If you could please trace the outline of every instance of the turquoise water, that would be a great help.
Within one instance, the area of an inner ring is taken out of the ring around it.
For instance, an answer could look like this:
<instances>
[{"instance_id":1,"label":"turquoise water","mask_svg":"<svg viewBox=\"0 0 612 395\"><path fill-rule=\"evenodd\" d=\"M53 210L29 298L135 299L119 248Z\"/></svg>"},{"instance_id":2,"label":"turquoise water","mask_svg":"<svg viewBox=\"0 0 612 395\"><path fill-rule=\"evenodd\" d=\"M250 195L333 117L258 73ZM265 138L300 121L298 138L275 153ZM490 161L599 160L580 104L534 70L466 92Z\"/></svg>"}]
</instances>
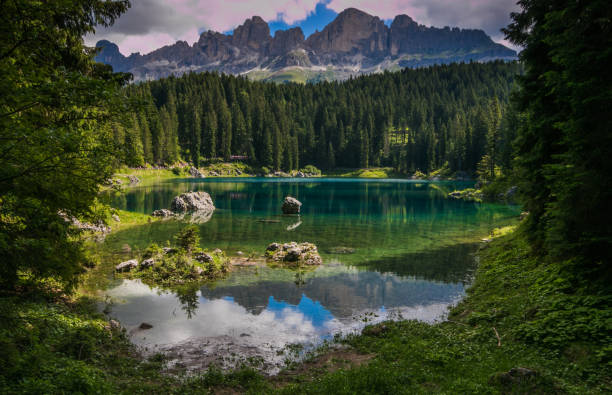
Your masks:
<instances>
[{"instance_id":1,"label":"turquoise water","mask_svg":"<svg viewBox=\"0 0 612 395\"><path fill-rule=\"evenodd\" d=\"M334 335L359 330L365 323L390 318L413 318L431 322L443 317L448 307L462 298L474 267L473 255L479 239L496 227L516 223L519 207L447 199L447 192L473 186L469 183L396 180L311 179L232 179L175 180L148 187L134 188L112 199L112 206L125 210L144 213L169 206L173 197L188 190L209 192L217 208L211 217L198 219L203 249L221 248L231 254L241 251L248 255L261 256L270 242L307 241L317 245L325 263L320 267L304 272L269 267L263 263L255 267L236 269L225 279L199 287L169 291L154 289L135 281L116 281L106 293L118 302L112 307L112 315L132 330L132 338L137 344L176 355L177 361L197 368L206 366L209 356L232 354L262 357L268 370L276 370L284 357L278 352L290 343L315 344ZM162 244L193 219L187 217L182 220L160 221L112 234L106 240L107 248L118 249L127 243L134 252L154 241ZM301 216L283 216L280 209L284 196L294 196L303 203ZM142 322L152 323L154 329L143 331L134 329ZM191 362L184 360L186 354L198 356Z\"/></svg>"}]
</instances>

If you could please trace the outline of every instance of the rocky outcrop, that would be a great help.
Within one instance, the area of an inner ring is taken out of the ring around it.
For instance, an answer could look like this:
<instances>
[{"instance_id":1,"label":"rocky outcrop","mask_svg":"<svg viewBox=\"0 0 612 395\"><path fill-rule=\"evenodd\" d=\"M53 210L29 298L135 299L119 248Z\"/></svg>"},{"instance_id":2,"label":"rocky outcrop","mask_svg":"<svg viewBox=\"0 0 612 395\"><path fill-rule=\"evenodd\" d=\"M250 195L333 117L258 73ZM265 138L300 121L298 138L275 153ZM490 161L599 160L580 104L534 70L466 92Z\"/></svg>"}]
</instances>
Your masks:
<instances>
[{"instance_id":1,"label":"rocky outcrop","mask_svg":"<svg viewBox=\"0 0 612 395\"><path fill-rule=\"evenodd\" d=\"M76 228L82 231L86 231L94 233L101 233L103 236L111 232L111 227L107 225L102 221L98 221L94 223L83 222L76 218L69 215L62 211L58 212L58 214L62 218Z\"/></svg>"},{"instance_id":2,"label":"rocky outcrop","mask_svg":"<svg viewBox=\"0 0 612 395\"><path fill-rule=\"evenodd\" d=\"M157 217L169 217L174 216L174 214L171 210L165 209L159 209L154 211L153 210L152 216Z\"/></svg>"},{"instance_id":3,"label":"rocky outcrop","mask_svg":"<svg viewBox=\"0 0 612 395\"><path fill-rule=\"evenodd\" d=\"M129 185L135 185L141 182L141 180L136 176L132 175L128 175Z\"/></svg>"},{"instance_id":4,"label":"rocky outcrop","mask_svg":"<svg viewBox=\"0 0 612 395\"><path fill-rule=\"evenodd\" d=\"M235 29L231 38L231 43L238 48L248 48L257 51L261 50L265 52L271 40L270 33L270 29L267 23L260 16L253 16L252 18L245 21L243 25L239 26Z\"/></svg>"},{"instance_id":5,"label":"rocky outcrop","mask_svg":"<svg viewBox=\"0 0 612 395\"><path fill-rule=\"evenodd\" d=\"M272 261L303 265L318 265L322 264L322 260L315 245L311 243L303 243L291 242L282 244L278 243L271 243L266 249L266 257Z\"/></svg>"},{"instance_id":6,"label":"rocky outcrop","mask_svg":"<svg viewBox=\"0 0 612 395\"><path fill-rule=\"evenodd\" d=\"M364 57L382 58L386 57L389 31L383 21L379 18L353 8L349 8L340 13L336 18L320 32L313 33L306 41L307 46L322 59L321 64L332 62L340 56L348 54L358 54Z\"/></svg>"},{"instance_id":7,"label":"rocky outcrop","mask_svg":"<svg viewBox=\"0 0 612 395\"><path fill-rule=\"evenodd\" d=\"M202 211L211 212L215 210L215 207L209 194L205 192L192 192L184 193L174 198L171 204L171 210L175 212L189 212Z\"/></svg>"},{"instance_id":8,"label":"rocky outcrop","mask_svg":"<svg viewBox=\"0 0 612 395\"><path fill-rule=\"evenodd\" d=\"M96 57L97 61L112 65L115 71L132 72L136 81L154 79L191 72L216 71L233 74L241 74L257 68L273 72L289 67L310 68L314 71L334 67L339 70L338 78L347 78L353 74L388 68L405 67L416 67L461 61L500 59L516 59L516 53L512 50L494 42L481 30L427 27L419 24L406 15L398 15L388 28L380 18L350 7L342 12L320 32L315 32L305 40L302 30L298 27L284 31L280 30L271 38L269 25L260 17L254 16L235 28L231 36L211 31L203 32L198 41L192 45L183 41L160 48L146 55L135 54L125 57L116 45L106 40L99 41L95 46L101 49Z\"/></svg>"},{"instance_id":9,"label":"rocky outcrop","mask_svg":"<svg viewBox=\"0 0 612 395\"><path fill-rule=\"evenodd\" d=\"M205 176L200 170L195 167L190 167L189 172L190 175L195 178L205 178Z\"/></svg>"},{"instance_id":10,"label":"rocky outcrop","mask_svg":"<svg viewBox=\"0 0 612 395\"><path fill-rule=\"evenodd\" d=\"M198 253L194 254L194 259L199 262L204 263L209 263L213 261L213 258L211 254L205 253L201 252L203 253Z\"/></svg>"},{"instance_id":11,"label":"rocky outcrop","mask_svg":"<svg viewBox=\"0 0 612 395\"><path fill-rule=\"evenodd\" d=\"M139 263L137 259L132 259L121 263L115 266L115 270L118 272L127 272L138 267Z\"/></svg>"},{"instance_id":12,"label":"rocky outcrop","mask_svg":"<svg viewBox=\"0 0 612 395\"><path fill-rule=\"evenodd\" d=\"M155 259L151 258L144 260L139 264L139 268L144 269L151 267L153 267L155 263Z\"/></svg>"},{"instance_id":13,"label":"rocky outcrop","mask_svg":"<svg viewBox=\"0 0 612 395\"><path fill-rule=\"evenodd\" d=\"M285 198L282 206L282 210L283 214L299 214L300 212L301 207L302 203L296 199L292 197L289 196Z\"/></svg>"},{"instance_id":14,"label":"rocky outcrop","mask_svg":"<svg viewBox=\"0 0 612 395\"><path fill-rule=\"evenodd\" d=\"M271 40L268 52L270 56L281 56L289 53L295 50L304 48L305 38L302 29L298 27L283 31L281 30L276 31L274 38Z\"/></svg>"}]
</instances>

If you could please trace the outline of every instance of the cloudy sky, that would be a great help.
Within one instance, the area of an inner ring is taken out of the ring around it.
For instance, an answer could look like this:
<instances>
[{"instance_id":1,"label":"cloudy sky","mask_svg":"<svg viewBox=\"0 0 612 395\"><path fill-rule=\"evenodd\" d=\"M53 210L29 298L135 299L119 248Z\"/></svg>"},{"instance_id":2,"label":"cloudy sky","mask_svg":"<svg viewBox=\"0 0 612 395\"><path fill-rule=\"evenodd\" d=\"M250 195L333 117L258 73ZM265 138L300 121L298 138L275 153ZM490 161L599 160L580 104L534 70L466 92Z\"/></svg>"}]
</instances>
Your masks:
<instances>
[{"instance_id":1,"label":"cloudy sky","mask_svg":"<svg viewBox=\"0 0 612 395\"><path fill-rule=\"evenodd\" d=\"M85 38L87 44L92 45L100 39L107 39L117 44L124 55L128 55L133 52L147 53L162 46L172 44L178 40L187 41L190 45L197 41L200 33L207 30L229 32L254 15L258 15L270 23L272 31L300 25L307 37L316 29L320 30L340 12L349 7L355 7L390 22L395 15L406 14L421 24L439 27L445 26L482 29L493 37L495 41L507 44L499 30L508 24L510 12L517 10L516 0L131 0L132 6L110 29L99 29L95 36L89 36Z\"/></svg>"}]
</instances>

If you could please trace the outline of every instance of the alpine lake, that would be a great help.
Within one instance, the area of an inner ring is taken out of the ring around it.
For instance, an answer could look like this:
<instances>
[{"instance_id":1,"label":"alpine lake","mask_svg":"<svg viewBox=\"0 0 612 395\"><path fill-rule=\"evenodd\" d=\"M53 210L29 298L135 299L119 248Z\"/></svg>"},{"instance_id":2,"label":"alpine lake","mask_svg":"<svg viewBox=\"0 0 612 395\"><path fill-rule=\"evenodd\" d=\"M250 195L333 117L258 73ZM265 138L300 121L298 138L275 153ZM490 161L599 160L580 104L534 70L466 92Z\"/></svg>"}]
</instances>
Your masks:
<instances>
[{"instance_id":1,"label":"alpine lake","mask_svg":"<svg viewBox=\"0 0 612 395\"><path fill-rule=\"evenodd\" d=\"M127 330L131 339L146 354L163 353L169 357L170 365L196 371L215 365L226 369L248 364L271 374L279 371L287 362L301 358L310 350L335 337L360 331L365 325L389 319L415 319L432 323L444 318L449 308L463 298L476 265L474 254L483 238L494 228L517 223L520 210L518 206L496 203L482 203L450 199L447 193L473 186L473 182L398 180L391 179L273 178L209 178L205 179L173 179L146 186L132 187L110 197L111 206L126 211L150 214L156 209L169 208L173 197L191 191L205 191L211 195L216 209L210 217L158 220L113 232L94 247L102 262L85 284L86 288L103 297L100 307ZM228 275L218 280L169 289L151 287L138 281L115 277L113 265L137 255L153 242L163 245L191 221L199 225L201 247L210 250L220 248L229 256L252 256L258 263L245 267L233 267ZM293 269L268 263L262 257L270 242L314 242L324 262L318 267ZM284 196L293 196L302 202L301 215L282 215L281 207ZM138 328L144 321L153 327L146 330Z\"/></svg>"}]
</instances>

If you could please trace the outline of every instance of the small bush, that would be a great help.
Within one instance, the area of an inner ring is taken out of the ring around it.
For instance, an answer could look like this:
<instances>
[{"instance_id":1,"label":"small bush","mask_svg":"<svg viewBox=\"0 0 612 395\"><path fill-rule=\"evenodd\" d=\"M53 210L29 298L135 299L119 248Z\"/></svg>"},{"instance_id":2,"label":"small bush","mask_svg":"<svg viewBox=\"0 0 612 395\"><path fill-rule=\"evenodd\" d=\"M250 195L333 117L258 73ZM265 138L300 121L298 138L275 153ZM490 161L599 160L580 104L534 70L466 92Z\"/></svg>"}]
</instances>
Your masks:
<instances>
[{"instance_id":1,"label":"small bush","mask_svg":"<svg viewBox=\"0 0 612 395\"><path fill-rule=\"evenodd\" d=\"M300 171L307 174L320 176L322 171L313 165L308 165L303 168Z\"/></svg>"},{"instance_id":2,"label":"small bush","mask_svg":"<svg viewBox=\"0 0 612 395\"><path fill-rule=\"evenodd\" d=\"M187 252L191 252L194 248L198 246L199 242L199 228L195 225L190 225L180 231L175 237L177 244Z\"/></svg>"}]
</instances>

